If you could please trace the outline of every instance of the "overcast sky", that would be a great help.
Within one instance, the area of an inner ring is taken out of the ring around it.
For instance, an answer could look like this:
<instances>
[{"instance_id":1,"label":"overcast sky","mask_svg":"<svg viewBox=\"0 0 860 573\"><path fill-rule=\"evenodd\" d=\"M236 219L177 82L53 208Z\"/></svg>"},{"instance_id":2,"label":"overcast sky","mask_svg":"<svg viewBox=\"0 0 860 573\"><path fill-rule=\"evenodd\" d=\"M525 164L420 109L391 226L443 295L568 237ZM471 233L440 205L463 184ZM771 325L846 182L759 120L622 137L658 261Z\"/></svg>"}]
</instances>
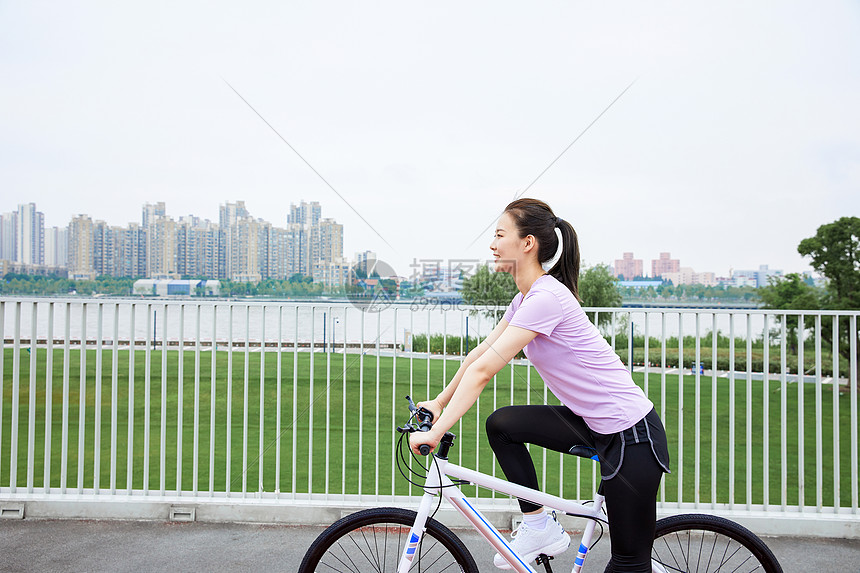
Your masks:
<instances>
[{"instance_id":1,"label":"overcast sky","mask_svg":"<svg viewBox=\"0 0 860 573\"><path fill-rule=\"evenodd\" d=\"M667 250L685 266L722 275L764 264L790 272L810 268L795 250L799 241L840 216L860 216L860 5L856 2L403 2L0 2L0 212L34 200L50 226L65 226L73 214L86 213L116 226L139 220L143 202L166 201L169 216L194 215L217 220L219 203L244 199L251 214L283 227L290 203L319 200L324 215L344 224L345 254L371 249L405 276L413 259L488 259L493 221L514 195L526 187L632 82L636 82L525 194L546 201L578 230L585 264L610 263L631 249L650 272L650 260ZM331 190L224 82L229 82L338 192Z\"/></svg>"}]
</instances>

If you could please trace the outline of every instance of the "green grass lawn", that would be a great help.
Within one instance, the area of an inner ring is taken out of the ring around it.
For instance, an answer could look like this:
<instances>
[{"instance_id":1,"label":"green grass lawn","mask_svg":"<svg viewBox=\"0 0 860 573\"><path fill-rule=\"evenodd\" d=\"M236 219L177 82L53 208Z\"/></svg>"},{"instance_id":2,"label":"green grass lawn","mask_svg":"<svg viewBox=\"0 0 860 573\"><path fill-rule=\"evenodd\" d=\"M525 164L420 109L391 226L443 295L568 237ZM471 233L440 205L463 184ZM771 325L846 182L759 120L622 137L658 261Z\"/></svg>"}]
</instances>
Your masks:
<instances>
[{"instance_id":1,"label":"green grass lawn","mask_svg":"<svg viewBox=\"0 0 860 573\"><path fill-rule=\"evenodd\" d=\"M345 376L343 354L303 353L282 353L279 381L276 352L216 352L213 376L212 352L204 352L184 351L181 387L178 350L150 352L148 369L145 351L135 350L132 370L128 350L116 351L117 384L113 384L114 351L104 349L99 377L96 349L86 350L84 395L80 383L82 351L74 348L69 354L68 403L63 402L63 350L53 350L51 376L47 376L47 349L36 351L33 465L28 464L30 401L30 354L23 348L19 355L18 422L15 484L25 488L32 472L34 488L45 486L46 419L50 419L49 487L92 487L126 489L181 490L260 491L366 494L415 493L394 469L395 426L406 420L405 395L410 393L417 401L438 392L459 366L459 360L435 360L346 355ZM673 472L664 479L665 500L678 500L680 478L682 501L730 502L730 484L734 484L734 503L745 503L748 480L752 503L779 503L817 505L819 490L824 506L834 506L837 461L839 483L838 504L851 506L850 393L840 392L838 424L834 427L833 387L786 385L784 394L780 382L736 381L733 396L727 379L717 379L716 409L712 409L712 380L703 376L697 387L694 375L666 376L664 389L659 374L649 374L646 391L664 417L669 438ZM451 461L500 475L484 436L483 421L495 408L512 403L556 403L532 368L510 365L500 372L472 409L453 430L459 437ZM593 496L595 470L593 462L532 448L546 491L576 498ZM13 350L6 347L3 356L2 418L0 433L0 486L8 487L12 482ZM730 472L730 405L734 403L734 472ZM63 442L67 443L67 482L61 483ZM81 402L84 406L83 447L79 448ZM820 438L822 469L817 475L816 442ZM701 461L697 485L694 465L697 454ZM636 382L645 386L644 374L634 374ZM839 431L838 449L834 451L834 429ZM115 465L115 484L111 483L111 465ZM747 422L751 424L751 440L747 440ZM783 464L783 440L788 446ZM817 400L822 413L816 421ZM696 409L702 414L696 427Z\"/></svg>"}]
</instances>

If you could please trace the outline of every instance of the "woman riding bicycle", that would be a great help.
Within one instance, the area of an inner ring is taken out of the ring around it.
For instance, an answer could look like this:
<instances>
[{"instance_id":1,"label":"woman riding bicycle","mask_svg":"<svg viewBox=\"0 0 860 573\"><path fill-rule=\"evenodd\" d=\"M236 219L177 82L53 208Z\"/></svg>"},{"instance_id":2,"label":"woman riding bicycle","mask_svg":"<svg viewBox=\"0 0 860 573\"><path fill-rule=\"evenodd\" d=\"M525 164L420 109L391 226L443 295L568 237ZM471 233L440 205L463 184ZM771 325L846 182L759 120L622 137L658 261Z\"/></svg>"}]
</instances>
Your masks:
<instances>
[{"instance_id":1,"label":"woman riding bicycle","mask_svg":"<svg viewBox=\"0 0 860 573\"><path fill-rule=\"evenodd\" d=\"M632 380L629 372L581 308L577 288L580 260L577 236L571 224L555 216L547 203L534 199L519 199L509 204L499 220L491 247L497 272L509 272L519 289L503 318L486 339L468 355L449 384L435 399L418 404L435 414L432 430L410 434L410 445L416 453L421 443L435 447L443 435L468 411L492 377L522 349L562 406L536 405L501 407L487 419L488 440L508 480L538 490L538 478L526 444L530 443L559 452L594 451L599 459L607 510L610 515L611 559L605 571L651 571L651 549L656 519L656 494L663 473L669 471L665 431L652 403ZM540 506L519 499L523 520L510 546L527 562L542 553L552 556L567 550L570 538L557 521ZM493 561L498 568L511 568L498 553ZM560 250L560 257L547 273L543 268Z\"/></svg>"}]
</instances>

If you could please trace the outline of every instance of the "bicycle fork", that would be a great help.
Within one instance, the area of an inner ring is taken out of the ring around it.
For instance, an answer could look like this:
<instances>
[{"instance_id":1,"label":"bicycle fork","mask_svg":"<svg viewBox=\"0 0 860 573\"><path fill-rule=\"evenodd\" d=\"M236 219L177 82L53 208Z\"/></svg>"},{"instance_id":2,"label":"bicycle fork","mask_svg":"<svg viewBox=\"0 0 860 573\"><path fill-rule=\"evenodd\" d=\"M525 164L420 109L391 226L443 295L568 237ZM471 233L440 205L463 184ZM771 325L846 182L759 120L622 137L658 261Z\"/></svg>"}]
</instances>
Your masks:
<instances>
[{"instance_id":1,"label":"bicycle fork","mask_svg":"<svg viewBox=\"0 0 860 573\"><path fill-rule=\"evenodd\" d=\"M408 573L421 542L433 503L440 490L440 473L436 471L429 471L424 488L424 494L418 509L415 521L410 532L397 569L398 573ZM435 456L430 456L431 464L429 469L433 470L436 463Z\"/></svg>"},{"instance_id":2,"label":"bicycle fork","mask_svg":"<svg viewBox=\"0 0 860 573\"><path fill-rule=\"evenodd\" d=\"M398 573L407 573L411 566L422 539L431 507L435 496L426 491L417 512L416 519L411 529L398 566Z\"/></svg>"}]
</instances>

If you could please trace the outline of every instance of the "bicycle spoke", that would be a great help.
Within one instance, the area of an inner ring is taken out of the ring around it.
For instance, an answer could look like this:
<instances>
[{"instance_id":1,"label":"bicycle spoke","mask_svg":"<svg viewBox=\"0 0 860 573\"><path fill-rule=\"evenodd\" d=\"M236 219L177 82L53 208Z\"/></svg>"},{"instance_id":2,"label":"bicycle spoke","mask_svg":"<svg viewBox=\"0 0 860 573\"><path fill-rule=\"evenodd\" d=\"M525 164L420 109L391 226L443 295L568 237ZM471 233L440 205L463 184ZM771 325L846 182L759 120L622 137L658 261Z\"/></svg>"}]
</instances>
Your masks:
<instances>
[{"instance_id":1,"label":"bicycle spoke","mask_svg":"<svg viewBox=\"0 0 860 573\"><path fill-rule=\"evenodd\" d=\"M348 571L351 573L360 573L360 568L353 563L350 557L348 552L342 547L338 543L338 547L344 554L344 555L350 563L349 565L332 552L331 556L340 563L344 567L348 567L348 569L336 569L331 565L327 563L321 561L320 564L331 569L333 571Z\"/></svg>"},{"instance_id":2,"label":"bicycle spoke","mask_svg":"<svg viewBox=\"0 0 860 573\"><path fill-rule=\"evenodd\" d=\"M379 554L378 537L377 532L375 528L371 528L372 536L373 536L374 546L375 550L373 554L375 558L376 570L381 573L383 571L382 564L380 564L378 558Z\"/></svg>"},{"instance_id":3,"label":"bicycle spoke","mask_svg":"<svg viewBox=\"0 0 860 573\"><path fill-rule=\"evenodd\" d=\"M436 543L425 553L422 548L418 558L419 566L425 565L425 562L428 560L431 553L436 547ZM426 568L430 569L441 559L445 556L445 552L440 552L439 556L435 558L432 562L426 563ZM450 563L446 568L450 567ZM423 545L423 538L422 540L422 547Z\"/></svg>"},{"instance_id":4,"label":"bicycle spoke","mask_svg":"<svg viewBox=\"0 0 860 573\"><path fill-rule=\"evenodd\" d=\"M353 540L355 544L357 549L360 551L367 561L368 565L373 565L373 561L372 557L367 556L373 554L373 549L371 548L364 529L359 530L359 531L364 542L367 547L367 553L360 547L358 543ZM382 572L377 563L375 569L376 573L382 573Z\"/></svg>"},{"instance_id":5,"label":"bicycle spoke","mask_svg":"<svg viewBox=\"0 0 860 573\"><path fill-rule=\"evenodd\" d=\"M664 534L655 540L652 550L652 559L668 570L679 573L749 573L765 570L763 565L749 547L735 539L717 531L694 528Z\"/></svg>"},{"instance_id":6,"label":"bicycle spoke","mask_svg":"<svg viewBox=\"0 0 860 573\"><path fill-rule=\"evenodd\" d=\"M720 568L722 568L723 564L727 563L728 559L727 558L728 551L731 545L727 544L724 550L723 555L720 562Z\"/></svg>"},{"instance_id":7,"label":"bicycle spoke","mask_svg":"<svg viewBox=\"0 0 860 573\"><path fill-rule=\"evenodd\" d=\"M713 559L714 553L716 551L718 538L715 535L713 538L713 542L710 549L710 553L708 557L707 565L705 570L708 571L710 570L710 566ZM704 532L703 534L703 543L704 541ZM719 571L719 568L716 570Z\"/></svg>"},{"instance_id":8,"label":"bicycle spoke","mask_svg":"<svg viewBox=\"0 0 860 573\"><path fill-rule=\"evenodd\" d=\"M382 564L384 569L387 560L388 542L388 528L385 528L384 535Z\"/></svg>"},{"instance_id":9,"label":"bicycle spoke","mask_svg":"<svg viewBox=\"0 0 860 573\"><path fill-rule=\"evenodd\" d=\"M661 563L661 564L674 570L683 573L684 569L682 569L678 559L669 543L669 540L664 537L660 539L666 547L666 549L669 553L669 555L675 563L675 566L670 565L670 564L661 558L658 557L657 561ZM675 533L676 540L678 541L679 549L683 555L683 549L681 545L680 537Z\"/></svg>"}]
</instances>

